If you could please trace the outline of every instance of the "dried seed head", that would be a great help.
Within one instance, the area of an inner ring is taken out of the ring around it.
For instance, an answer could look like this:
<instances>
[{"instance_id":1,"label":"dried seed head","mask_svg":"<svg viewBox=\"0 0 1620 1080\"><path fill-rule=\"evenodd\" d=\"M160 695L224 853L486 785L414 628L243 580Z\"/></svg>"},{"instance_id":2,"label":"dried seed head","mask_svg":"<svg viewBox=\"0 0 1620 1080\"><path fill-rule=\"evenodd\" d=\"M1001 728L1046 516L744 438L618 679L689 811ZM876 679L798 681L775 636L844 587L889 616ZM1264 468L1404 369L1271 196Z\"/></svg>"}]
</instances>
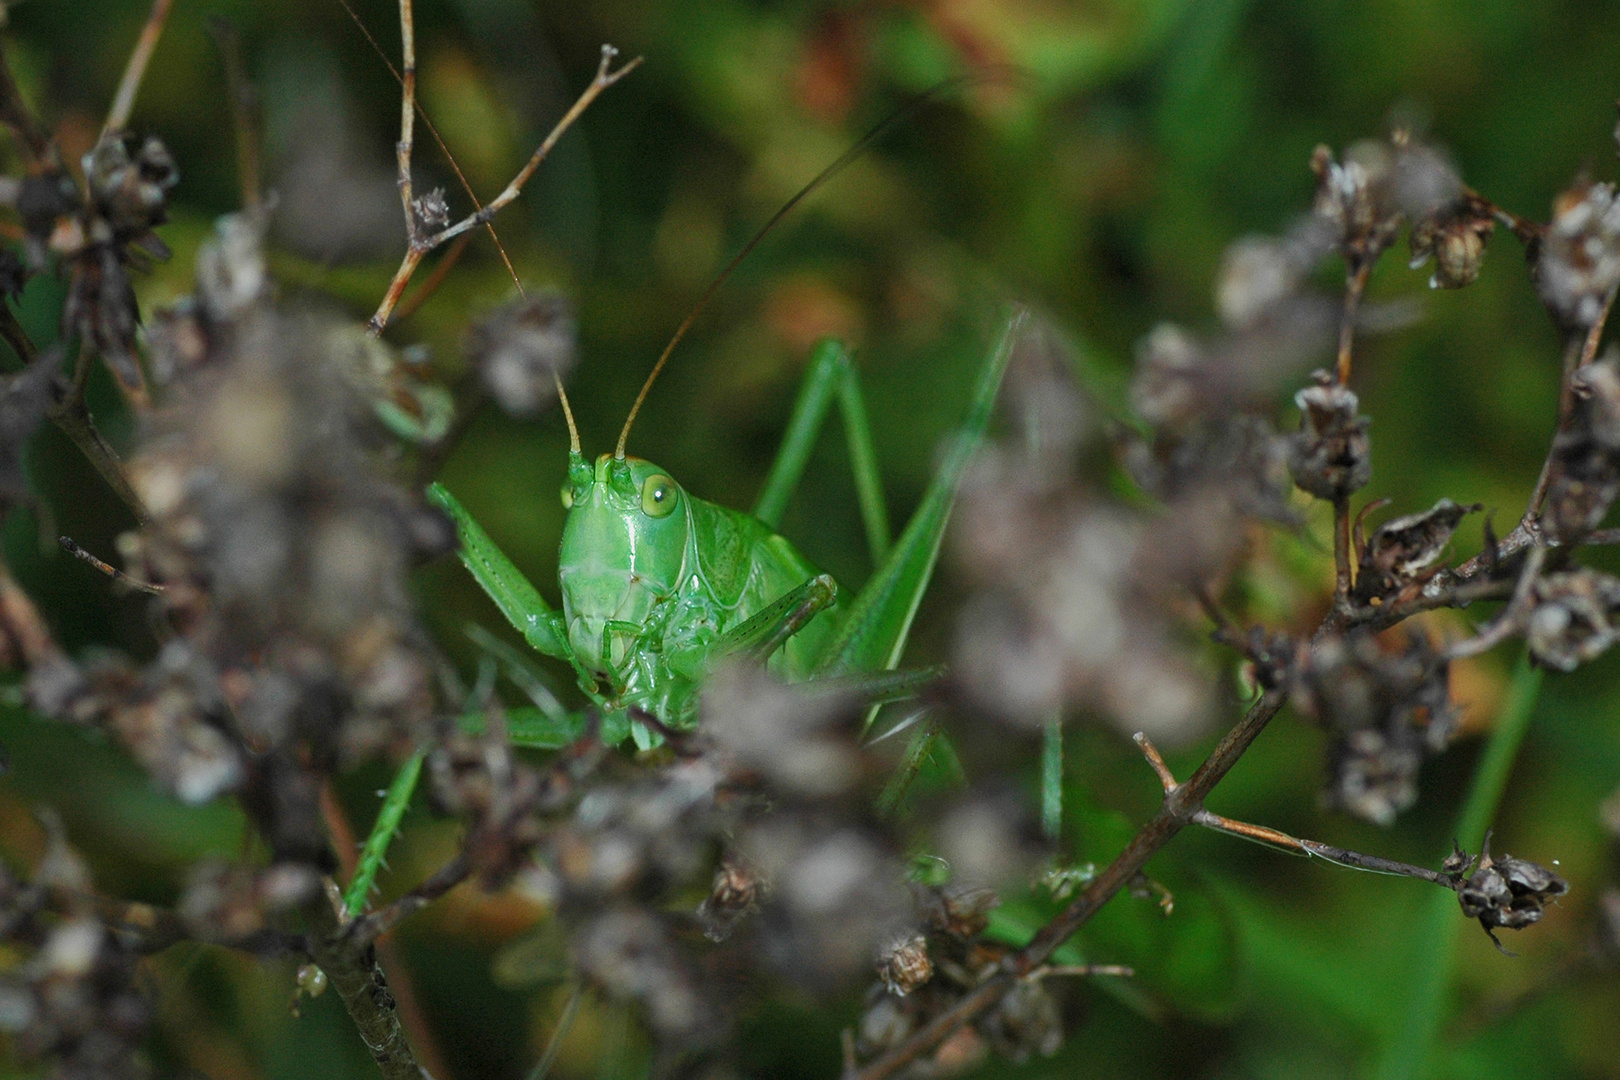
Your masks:
<instances>
[{"instance_id":1,"label":"dried seed head","mask_svg":"<svg viewBox=\"0 0 1620 1080\"><path fill-rule=\"evenodd\" d=\"M1456 710L1449 697L1447 660L1423 636L1410 637L1401 652L1384 652L1373 635L1357 632L1342 636L1328 636L1315 641L1295 676L1299 702L1336 736L1328 754L1333 780L1322 796L1326 804L1386 826L1417 799L1416 777L1424 755L1444 749L1455 726Z\"/></svg>"},{"instance_id":2,"label":"dried seed head","mask_svg":"<svg viewBox=\"0 0 1620 1080\"><path fill-rule=\"evenodd\" d=\"M1345 154L1343 161L1336 161L1328 147L1319 145L1313 153L1310 165L1319 178L1314 213L1332 227L1341 253L1352 270L1374 261L1396 238L1402 216L1394 194L1395 155L1388 143L1368 140L1353 145Z\"/></svg>"},{"instance_id":3,"label":"dried seed head","mask_svg":"<svg viewBox=\"0 0 1620 1080\"><path fill-rule=\"evenodd\" d=\"M990 912L1002 902L994 890L980 886L953 884L925 890L920 905L930 929L960 941L967 941L976 937L988 926Z\"/></svg>"},{"instance_id":4,"label":"dried seed head","mask_svg":"<svg viewBox=\"0 0 1620 1080\"><path fill-rule=\"evenodd\" d=\"M727 939L744 916L757 910L761 889L761 881L739 860L727 857L716 872L709 894L699 906L697 914L706 936L712 941L718 942Z\"/></svg>"},{"instance_id":5,"label":"dried seed head","mask_svg":"<svg viewBox=\"0 0 1620 1080\"><path fill-rule=\"evenodd\" d=\"M904 997L928 982L933 977L934 967L929 955L926 939L921 933L911 932L894 939L880 951L877 967L879 977L884 986L894 995Z\"/></svg>"},{"instance_id":6,"label":"dried seed head","mask_svg":"<svg viewBox=\"0 0 1620 1080\"><path fill-rule=\"evenodd\" d=\"M1019 1063L1025 1062L1033 1055L1048 1057L1055 1055L1062 1045L1063 1031L1060 1010L1044 980L1021 980L1013 985L982 1024L984 1032L998 1052Z\"/></svg>"},{"instance_id":7,"label":"dried seed head","mask_svg":"<svg viewBox=\"0 0 1620 1080\"><path fill-rule=\"evenodd\" d=\"M1620 493L1620 356L1611 351L1597 361L1578 371L1571 384L1575 395L1575 406L1568 426L1554 438L1543 522L1550 536L1564 541L1574 540L1599 526Z\"/></svg>"},{"instance_id":8,"label":"dried seed head","mask_svg":"<svg viewBox=\"0 0 1620 1080\"><path fill-rule=\"evenodd\" d=\"M1597 323L1610 293L1620 281L1620 207L1613 184L1580 182L1554 200L1553 217L1542 239L1536 268L1538 288L1544 303L1568 326L1587 327Z\"/></svg>"},{"instance_id":9,"label":"dried seed head","mask_svg":"<svg viewBox=\"0 0 1620 1080\"><path fill-rule=\"evenodd\" d=\"M1354 392L1341 385L1326 371L1317 371L1314 385L1298 391L1295 401L1301 412L1301 430L1289 440L1289 466L1294 482L1303 490L1321 499L1332 500L1343 498L1365 486L1370 479L1370 445L1367 433L1369 419L1359 414L1359 399Z\"/></svg>"},{"instance_id":10,"label":"dried seed head","mask_svg":"<svg viewBox=\"0 0 1620 1080\"><path fill-rule=\"evenodd\" d=\"M1494 860L1489 853L1489 836L1474 873L1458 887L1458 900L1465 916L1478 920L1497 947L1502 948L1493 931L1499 928L1519 930L1541 920L1547 904L1568 892L1568 883L1553 872L1537 864L1507 856Z\"/></svg>"},{"instance_id":11,"label":"dried seed head","mask_svg":"<svg viewBox=\"0 0 1620 1080\"><path fill-rule=\"evenodd\" d=\"M702 997L696 983L660 921L647 912L632 907L605 911L584 924L574 936L574 954L581 973L611 997L635 1001L642 1007L650 1027L660 1038L686 1045L712 1038L715 1012Z\"/></svg>"},{"instance_id":12,"label":"dried seed head","mask_svg":"<svg viewBox=\"0 0 1620 1080\"><path fill-rule=\"evenodd\" d=\"M1613 622L1620 609L1620 579L1599 571L1584 569L1544 575L1534 583L1532 594L1535 606L1529 618L1526 633L1527 648L1538 662L1561 671L1571 671L1606 651L1620 635Z\"/></svg>"},{"instance_id":13,"label":"dried seed head","mask_svg":"<svg viewBox=\"0 0 1620 1080\"><path fill-rule=\"evenodd\" d=\"M102 137L92 150L84 155L82 165L93 203L118 234L133 237L165 222L167 193L178 184L179 176L174 160L163 143L155 137L147 137L135 153L131 153L132 140L123 134L113 133Z\"/></svg>"},{"instance_id":14,"label":"dried seed head","mask_svg":"<svg viewBox=\"0 0 1620 1080\"><path fill-rule=\"evenodd\" d=\"M1482 504L1461 505L1443 497L1430 510L1389 520L1379 526L1368 540L1360 562L1354 597L1361 604L1394 598L1404 590L1425 581L1443 557L1458 526L1464 517L1482 509Z\"/></svg>"},{"instance_id":15,"label":"dried seed head","mask_svg":"<svg viewBox=\"0 0 1620 1080\"><path fill-rule=\"evenodd\" d=\"M1487 241L1494 231L1495 221L1489 209L1476 197L1469 198L1417 221L1410 233L1411 268L1415 269L1425 264L1431 256L1435 259L1435 270L1429 282L1431 288L1456 289L1472 283L1478 276Z\"/></svg>"},{"instance_id":16,"label":"dried seed head","mask_svg":"<svg viewBox=\"0 0 1620 1080\"><path fill-rule=\"evenodd\" d=\"M465 351L470 362L478 369L487 388L504 410L517 416L532 416L551 404L556 395L556 379L565 378L575 361L577 325L568 302L558 295L538 295L503 306L473 325L466 336Z\"/></svg>"},{"instance_id":17,"label":"dried seed head","mask_svg":"<svg viewBox=\"0 0 1620 1080\"><path fill-rule=\"evenodd\" d=\"M442 227L448 223L450 215L449 207L442 188L434 188L428 194L412 199L412 210L420 228L434 230Z\"/></svg>"}]
</instances>

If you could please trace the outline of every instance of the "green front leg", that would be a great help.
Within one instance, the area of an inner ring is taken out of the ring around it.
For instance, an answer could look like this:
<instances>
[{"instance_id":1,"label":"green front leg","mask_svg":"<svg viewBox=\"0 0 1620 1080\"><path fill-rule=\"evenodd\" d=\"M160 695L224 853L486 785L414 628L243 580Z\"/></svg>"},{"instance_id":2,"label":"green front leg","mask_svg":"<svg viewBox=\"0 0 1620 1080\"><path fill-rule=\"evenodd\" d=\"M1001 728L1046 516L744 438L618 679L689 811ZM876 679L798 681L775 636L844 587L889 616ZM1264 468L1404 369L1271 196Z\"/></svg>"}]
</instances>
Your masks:
<instances>
[{"instance_id":1,"label":"green front leg","mask_svg":"<svg viewBox=\"0 0 1620 1080\"><path fill-rule=\"evenodd\" d=\"M532 648L545 655L569 661L579 671L579 666L569 643L562 615L549 606L530 582L524 577L457 500L438 482L427 488L427 501L448 513L455 524L460 542L458 553L462 562L513 627L517 629Z\"/></svg>"}]
</instances>

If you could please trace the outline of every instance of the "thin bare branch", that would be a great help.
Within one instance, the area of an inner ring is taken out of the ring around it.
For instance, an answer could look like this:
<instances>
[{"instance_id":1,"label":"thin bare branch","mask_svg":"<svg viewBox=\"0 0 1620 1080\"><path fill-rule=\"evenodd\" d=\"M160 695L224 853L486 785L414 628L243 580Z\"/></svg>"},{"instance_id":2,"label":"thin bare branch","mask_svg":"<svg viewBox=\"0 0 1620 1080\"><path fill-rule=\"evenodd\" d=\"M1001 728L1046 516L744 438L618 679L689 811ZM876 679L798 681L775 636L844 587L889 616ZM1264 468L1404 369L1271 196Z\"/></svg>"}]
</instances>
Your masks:
<instances>
[{"instance_id":1,"label":"thin bare branch","mask_svg":"<svg viewBox=\"0 0 1620 1080\"><path fill-rule=\"evenodd\" d=\"M1000 1001L1014 983L1038 970L1071 935L1093 917L1110 898L1136 878L1149 858L1193 820L1204 799L1254 741L1285 703L1287 694L1269 690L1226 735L1190 779L1167 793L1159 811L1141 828L1114 861L1096 877L1074 901L1037 933L1029 945L1004 959L999 971L897 1047L852 1074L858 1080L879 1080L893 1076Z\"/></svg>"},{"instance_id":2,"label":"thin bare branch","mask_svg":"<svg viewBox=\"0 0 1620 1080\"><path fill-rule=\"evenodd\" d=\"M164 587L139 580L103 561L81 547L69 537L64 535L58 538L59 545L66 551L108 577L130 589L154 595L159 595L165 592Z\"/></svg>"},{"instance_id":3,"label":"thin bare branch","mask_svg":"<svg viewBox=\"0 0 1620 1080\"><path fill-rule=\"evenodd\" d=\"M315 963L325 972L332 988L339 994L369 1051L385 1080L431 1080L426 1070L418 1064L401 1026L395 1001L380 966L376 961L369 942L352 939L338 917L336 887L332 887L302 906L310 931L310 953Z\"/></svg>"},{"instance_id":4,"label":"thin bare branch","mask_svg":"<svg viewBox=\"0 0 1620 1080\"><path fill-rule=\"evenodd\" d=\"M1446 654L1451 659L1480 655L1506 640L1522 629L1531 609L1531 596L1535 582L1546 560L1548 548L1544 546L1535 546L1527 557L1515 585L1513 594L1508 604L1491 625L1474 637L1454 644L1447 649Z\"/></svg>"},{"instance_id":5,"label":"thin bare branch","mask_svg":"<svg viewBox=\"0 0 1620 1080\"><path fill-rule=\"evenodd\" d=\"M154 51L161 36L172 6L172 0L154 0L152 9L127 63L102 130L102 136L125 129L139 89Z\"/></svg>"},{"instance_id":6,"label":"thin bare branch","mask_svg":"<svg viewBox=\"0 0 1620 1080\"><path fill-rule=\"evenodd\" d=\"M1336 375L1339 385L1348 384L1352 367L1352 348L1355 324L1359 307L1373 264L1372 260L1361 260L1354 271L1347 276L1346 290L1341 320L1336 367Z\"/></svg>"},{"instance_id":7,"label":"thin bare branch","mask_svg":"<svg viewBox=\"0 0 1620 1080\"><path fill-rule=\"evenodd\" d=\"M468 877L471 872L471 862L464 853L456 856L415 889L386 906L350 922L345 934L353 941L369 943L401 923L409 916L445 894Z\"/></svg>"},{"instance_id":8,"label":"thin bare branch","mask_svg":"<svg viewBox=\"0 0 1620 1080\"><path fill-rule=\"evenodd\" d=\"M400 184L409 238L408 250L378 309L369 322L369 331L376 336L388 325L393 310L423 255L477 226L487 224L498 211L517 198L525 184L561 138L600 94L639 66L643 59L636 57L614 70L611 65L619 53L611 46L604 44L596 76L542 142L526 164L496 198L464 219L432 235L422 237L411 193L410 168L410 140L414 116L414 41L402 77L405 99L402 103L402 136L399 146ZM402 30L409 25L409 0L401 0Z\"/></svg>"}]
</instances>

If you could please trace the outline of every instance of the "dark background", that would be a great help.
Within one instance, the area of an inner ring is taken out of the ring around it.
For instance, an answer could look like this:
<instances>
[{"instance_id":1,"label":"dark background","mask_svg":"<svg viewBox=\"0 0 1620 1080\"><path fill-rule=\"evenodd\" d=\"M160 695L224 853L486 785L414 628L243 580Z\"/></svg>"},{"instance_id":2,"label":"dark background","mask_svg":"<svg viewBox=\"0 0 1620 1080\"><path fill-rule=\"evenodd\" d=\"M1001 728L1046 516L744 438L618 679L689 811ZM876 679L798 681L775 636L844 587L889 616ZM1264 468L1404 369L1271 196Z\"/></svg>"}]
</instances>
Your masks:
<instances>
[{"instance_id":1,"label":"dark background","mask_svg":"<svg viewBox=\"0 0 1620 1080\"><path fill-rule=\"evenodd\" d=\"M606 450L658 349L729 255L796 188L907 97L974 64L1004 64L1023 73L956 92L897 128L764 242L699 321L643 412L630 444L703 497L747 507L767 468L811 342L833 332L856 344L894 518L914 504L1007 299L1028 301L1066 335L1101 415L1121 411L1134 343L1161 319L1212 329L1211 290L1223 247L1248 231L1280 231L1311 202L1310 151L1412 125L1449 149L1465 181L1504 207L1536 220L1579 173L1613 177L1620 8L1599 4L1385 0L1264 4L1233 0L881 3L420 0L416 18L422 103L481 199L493 197L590 77L603 41L647 62L597 102L496 225L526 287L561 290L578 308L580 362L569 387L589 455ZM1220 836L1187 834L1149 866L1179 899L1169 921L1124 897L1087 934L1091 957L1137 964L1140 994L1081 993L1089 1010L1059 1058L1000 1071L1024 1076L1327 1077L1371 1075L1400 1030L1427 886L1291 859ZM168 142L183 173L164 235L177 257L137 284L148 311L189 291L195 246L240 199L223 67L203 28L211 15L234 21L261 97L266 180L281 198L274 260L284 298L369 315L404 245L393 171L399 95L387 67L337 0L179 2L131 121ZM1426 1074L1438 1077L1620 1077L1620 984L1577 965L1600 891L1620 875L1598 808L1620 785L1620 693L1614 657L1547 682L1496 824L1499 848L1561 867L1573 891L1507 958L1465 927L1445 1023ZM1370 296L1420 302L1421 323L1359 345L1354 384L1374 421L1374 482L1364 494L1409 513L1445 494L1517 519L1553 429L1559 350L1511 236L1497 235L1475 286L1431 293L1397 248L1377 268ZM228 804L188 810L163 798L115 748L7 711L0 729L13 769L0 783L0 853L27 866L41 843L28 806L56 805L108 893L171 899L193 859L244 851L242 818ZM367 1054L330 996L289 1014L290 970L183 947L152 962L162 1020L154 1057L163 1073L225 1077L373 1076ZM535 917L522 901L459 891L405 927L399 937L451 1078L522 1076L562 1007L557 988L502 988L491 977L491 955ZM1320 812L1322 734L1287 714L1218 790L1212 808L1345 846L1432 865L1443 851L1512 657L1506 649L1453 673L1470 735L1426 771L1421 801L1391 830ZM5 522L6 557L71 647L151 648L143 609L40 541L61 531L104 553L128 522L62 437L44 431L29 464L53 521L19 510ZM137 0L29 0L9 7L5 46L26 92L70 148L92 139L148 7ZM523 424L486 408L440 475L541 588L553 596L566 436L557 413ZM1157 789L1124 738L1088 727L1071 740L1071 807L1082 859L1107 860L1122 841L1099 822L1144 819ZM857 1007L783 994L754 1011L741 1032L745 1066L758 1076L835 1076L838 1032ZM848 586L868 571L841 437L824 438L782 531ZM445 379L461 374L460 339L469 321L515 293L489 239L480 236L434 298L388 337L425 346ZM1326 521L1313 517L1314 537L1262 549L1251 615L1307 624L1331 577ZM638 1076L643 1052L618 1011L592 1004L584 1010L555 1075ZM419 575L426 619L470 673L464 623L499 619L457 566L445 561ZM454 829L416 808L383 887L406 888L452 850ZM418 189L444 184L458 216L471 206L419 126ZM353 0L359 17L397 65L398 13L382 0ZM355 776L344 793L352 818L369 823L383 771ZM24 300L24 318L47 338L61 295L38 283ZM115 442L131 433L107 385L92 399ZM939 651L945 619L924 615L913 655ZM1465 554L1479 542L1476 518L1458 540ZM1182 771L1198 760L1197 744L1171 757ZM926 611L949 610L949 580Z\"/></svg>"}]
</instances>

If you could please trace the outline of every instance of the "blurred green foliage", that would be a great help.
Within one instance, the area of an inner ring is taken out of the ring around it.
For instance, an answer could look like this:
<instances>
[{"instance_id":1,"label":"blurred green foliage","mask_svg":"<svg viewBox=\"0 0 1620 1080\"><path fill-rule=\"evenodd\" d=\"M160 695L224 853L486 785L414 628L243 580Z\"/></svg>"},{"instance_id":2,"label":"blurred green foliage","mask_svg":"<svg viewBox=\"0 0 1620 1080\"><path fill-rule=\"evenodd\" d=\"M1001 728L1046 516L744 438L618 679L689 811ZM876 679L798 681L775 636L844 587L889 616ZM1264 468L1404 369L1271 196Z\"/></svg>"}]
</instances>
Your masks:
<instances>
[{"instance_id":1,"label":"blurred green foliage","mask_svg":"<svg viewBox=\"0 0 1620 1080\"><path fill-rule=\"evenodd\" d=\"M1071 338L1078 370L1105 408L1118 408L1134 342L1159 319L1212 325L1210 289L1223 246L1247 231L1277 231L1309 206L1311 148L1379 134L1397 117L1449 148L1468 184L1532 219L1582 170L1611 177L1613 101L1620 88L1620 7L1586 3L1178 0L759 3L746 0L418 0L421 101L481 199L497 192L591 75L604 40L647 63L600 100L496 225L524 286L566 292L580 313L580 364L569 386L589 453L607 448L652 358L724 260L801 183L909 95L978 63L1014 68L923 111L836 180L764 243L699 322L644 412L631 443L706 498L748 506L766 470L810 342L833 332L857 345L893 513L904 514L919 492L1005 297L1030 301ZM1400 1029L1428 887L1309 863L1211 834L1185 834L1149 867L1178 897L1169 919L1151 901L1119 897L1078 943L1088 960L1136 964L1141 978L1118 993L1088 992L1089 1013L1058 1058L994 1073L1078 1078L1366 1076ZM166 238L178 256L139 284L148 309L189 291L191 254L213 219L241 200L222 67L204 29L218 15L237 25L261 100L266 181L281 197L277 266L284 294L370 313L404 244L392 174L399 97L388 68L338 0L180 0L132 118L168 142L183 172ZM1573 892L1507 959L1465 926L1432 1077L1620 1077L1620 982L1564 966L1589 931L1596 893L1620 874L1597 807L1620 783L1620 659L1547 680L1495 825L1500 846L1562 866ZM1395 251L1380 264L1370 295L1421 301L1421 324L1359 345L1355 384L1375 422L1373 497L1409 512L1448 494L1517 518L1551 434L1559 351L1511 237L1497 235L1477 285L1431 294ZM0 845L24 863L38 853L27 805L56 804L106 890L161 901L200 853L239 854L242 822L231 808L177 809L109 747L8 711L0 726L14 768L0 784ZM164 1074L275 1078L373 1075L363 1049L330 996L288 1011L291 971L198 949L159 959ZM563 1005L556 993L497 988L488 963L516 917L458 893L400 934L449 1078L522 1076ZM1285 715L1216 792L1216 810L1345 846L1432 865L1445 850L1480 744L1468 739L1427 770L1420 803L1389 831L1319 812L1322 735ZM104 553L127 523L64 438L44 431L29 464L51 521L19 510L4 524L5 557L72 647L152 648L142 609L39 540L61 531ZM28 94L69 146L92 137L147 10L145 0L31 0L7 5L6 47ZM440 475L530 576L553 597L565 434L556 415L525 425L485 409ZM1087 729L1070 746L1071 832L1079 859L1105 862L1156 803L1157 786L1125 739ZM841 438L826 438L782 531L848 585L867 572ZM457 344L468 322L515 291L491 242L481 234L437 294L389 338L426 344L446 380L463 374ZM832 1076L853 1001L825 1013L789 998L744 1023L745 1059L758 1076ZM558 1076L637 1075L642 1053L613 1009L587 1006L559 1062ZM452 656L470 664L463 624L500 620L460 569L445 561L419 575L425 612ZM1255 616L1289 615L1328 576L1322 543L1278 541L1276 577L1253 583ZM396 892L433 867L451 842L414 809L383 887ZM1492 722L1506 661L1489 659L1460 673L1476 734ZM352 0L359 19L397 64L397 10L386 0ZM444 185L458 214L471 209L446 160L422 135L417 185ZM22 302L23 319L47 340L61 294L40 283ZM368 823L385 776L367 772L342 792L352 818ZM115 442L130 435L107 385L91 401ZM938 650L941 619L922 618L916 655ZM1194 746L1170 757L1181 771L1199 760Z\"/></svg>"}]
</instances>

